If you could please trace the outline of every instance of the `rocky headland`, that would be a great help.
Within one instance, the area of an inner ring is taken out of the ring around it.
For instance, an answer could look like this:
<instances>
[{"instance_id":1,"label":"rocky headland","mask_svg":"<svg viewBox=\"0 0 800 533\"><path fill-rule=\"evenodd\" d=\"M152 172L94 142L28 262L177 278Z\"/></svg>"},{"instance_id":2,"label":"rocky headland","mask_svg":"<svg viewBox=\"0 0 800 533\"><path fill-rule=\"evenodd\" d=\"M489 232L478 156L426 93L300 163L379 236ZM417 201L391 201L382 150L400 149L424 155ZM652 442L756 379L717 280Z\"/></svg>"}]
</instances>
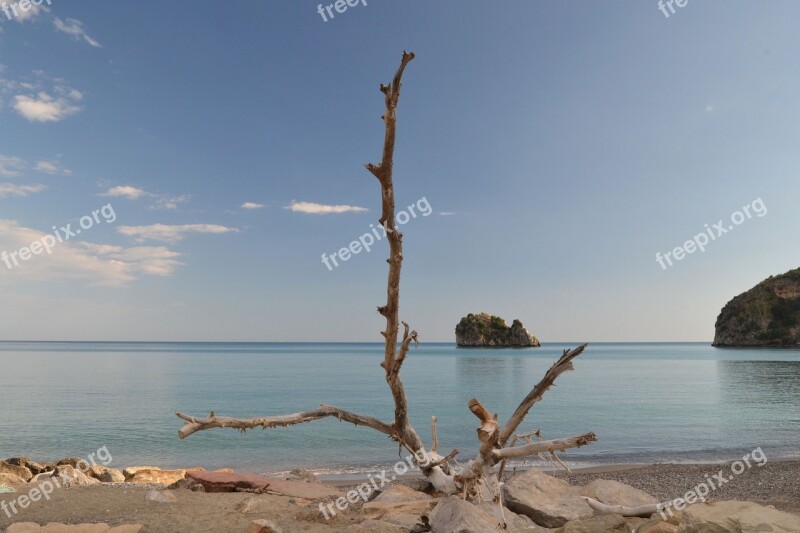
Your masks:
<instances>
[{"instance_id":1,"label":"rocky headland","mask_svg":"<svg viewBox=\"0 0 800 533\"><path fill-rule=\"evenodd\" d=\"M724 347L800 347L800 267L778 276L771 276L751 289L735 297L725 305L716 321L713 346Z\"/></svg>"}]
</instances>

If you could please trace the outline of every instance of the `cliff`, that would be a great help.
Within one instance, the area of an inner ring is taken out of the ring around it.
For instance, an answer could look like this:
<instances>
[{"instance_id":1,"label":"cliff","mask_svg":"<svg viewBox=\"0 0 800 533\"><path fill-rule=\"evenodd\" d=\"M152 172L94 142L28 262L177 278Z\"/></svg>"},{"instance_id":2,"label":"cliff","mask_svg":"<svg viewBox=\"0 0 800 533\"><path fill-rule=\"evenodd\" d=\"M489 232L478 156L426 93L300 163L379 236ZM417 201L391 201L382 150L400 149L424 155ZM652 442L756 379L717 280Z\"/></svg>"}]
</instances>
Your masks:
<instances>
[{"instance_id":1,"label":"cliff","mask_svg":"<svg viewBox=\"0 0 800 533\"><path fill-rule=\"evenodd\" d=\"M725 305L716 321L714 346L725 347L735 347L800 346L800 268L778 276L771 276L751 289L737 296Z\"/></svg>"},{"instance_id":2,"label":"cliff","mask_svg":"<svg viewBox=\"0 0 800 533\"><path fill-rule=\"evenodd\" d=\"M540 347L538 339L527 331L519 320L514 320L511 327L507 326L505 320L496 316L482 313L477 315L470 314L461 319L455 330L456 336L456 343L460 347Z\"/></svg>"}]
</instances>

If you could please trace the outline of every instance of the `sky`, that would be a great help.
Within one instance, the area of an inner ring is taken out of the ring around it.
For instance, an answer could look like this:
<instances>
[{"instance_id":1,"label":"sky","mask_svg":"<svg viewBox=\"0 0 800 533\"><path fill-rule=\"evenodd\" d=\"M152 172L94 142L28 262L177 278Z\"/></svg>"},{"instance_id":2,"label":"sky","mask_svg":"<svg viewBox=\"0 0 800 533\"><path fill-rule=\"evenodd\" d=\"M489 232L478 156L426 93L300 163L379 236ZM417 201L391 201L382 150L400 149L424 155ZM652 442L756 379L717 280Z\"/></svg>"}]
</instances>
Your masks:
<instances>
[{"instance_id":1,"label":"sky","mask_svg":"<svg viewBox=\"0 0 800 533\"><path fill-rule=\"evenodd\" d=\"M417 54L405 73L399 108L394 178L398 212L406 212L400 315L426 342L451 342L460 317L482 311L521 321L543 341L711 341L716 317L725 302L769 276L799 267L800 78L797 1L690 1L666 17L655 0L616 2L513 0L495 3L466 0L365 0L341 13L304 0L174 1L45 0L40 7L0 16L0 253L0 340L223 341L381 341L388 249L385 239L368 240L380 214L380 187L363 165L379 161L383 139L383 98L377 88L392 78L404 49ZM339 253L361 237L359 253Z\"/></svg>"}]
</instances>

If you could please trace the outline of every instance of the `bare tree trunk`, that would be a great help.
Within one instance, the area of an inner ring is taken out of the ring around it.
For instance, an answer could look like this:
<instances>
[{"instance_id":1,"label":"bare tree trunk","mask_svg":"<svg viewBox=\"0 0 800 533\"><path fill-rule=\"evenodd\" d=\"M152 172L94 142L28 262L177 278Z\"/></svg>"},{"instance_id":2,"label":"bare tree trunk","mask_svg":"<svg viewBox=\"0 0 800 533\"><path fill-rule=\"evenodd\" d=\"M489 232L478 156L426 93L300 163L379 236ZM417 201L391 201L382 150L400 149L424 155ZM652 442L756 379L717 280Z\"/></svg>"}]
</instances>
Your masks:
<instances>
[{"instance_id":1,"label":"bare tree trunk","mask_svg":"<svg viewBox=\"0 0 800 533\"><path fill-rule=\"evenodd\" d=\"M399 292L402 261L402 235L396 228L393 177L393 162L396 133L397 110L404 71L415 55L404 51L401 62L391 84L379 86L385 98L385 135L381 163L367 164L366 168L378 179L381 188L382 210L380 222L386 230L390 250L386 305L378 307L378 312L386 318L384 359L381 364L394 401L394 420L390 423L325 404L316 409L287 415L247 418L217 417L214 412L202 419L176 412L185 423L178 435L182 439L196 432L214 428L234 428L243 432L252 428L286 427L329 417L333 417L358 425L369 427L390 437L414 455L417 464L436 489L447 494L466 493L467 497L496 503L498 523L504 524L500 481L495 471L496 465L509 459L534 456L583 446L596 440L594 433L547 441L534 442L514 448L517 438L513 438L511 446L506 445L533 406L554 383L558 376L573 369L572 360L584 352L585 344L573 350L567 350L523 400L501 430L497 415L492 413L476 399L470 400L468 407L480 421L477 435L480 442L479 455L464 465L450 465L459 450L454 450L445 457L438 452L439 441L436 429L436 417L432 418L432 447L428 451L408 419L408 400L400 373L412 342L416 343L418 336L407 323L399 321ZM398 345L401 323L403 333Z\"/></svg>"}]
</instances>

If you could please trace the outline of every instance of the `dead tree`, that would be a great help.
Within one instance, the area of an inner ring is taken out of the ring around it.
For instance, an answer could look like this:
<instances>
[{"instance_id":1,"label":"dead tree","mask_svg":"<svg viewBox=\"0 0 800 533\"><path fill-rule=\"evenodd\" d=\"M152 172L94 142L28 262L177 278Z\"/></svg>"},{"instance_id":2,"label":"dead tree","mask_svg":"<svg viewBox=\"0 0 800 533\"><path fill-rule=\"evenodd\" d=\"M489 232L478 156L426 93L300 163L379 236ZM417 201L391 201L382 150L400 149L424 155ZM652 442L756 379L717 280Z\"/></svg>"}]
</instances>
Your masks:
<instances>
[{"instance_id":1,"label":"dead tree","mask_svg":"<svg viewBox=\"0 0 800 533\"><path fill-rule=\"evenodd\" d=\"M412 344L417 342L417 331L411 331L408 324L399 320L399 289L402 260L402 235L396 228L393 180L393 163L396 129L396 115L403 72L415 54L403 52L401 64L390 84L379 86L385 98L385 136L381 163L365 166L379 180L382 196L382 211L380 222L386 230L390 251L386 305L378 307L378 312L386 319L384 360L381 364L395 404L394 420L388 423L375 418L354 413L333 406L323 405L313 410L286 415L244 419L215 416L213 412L207 417L199 418L180 413L175 414L185 422L179 433L181 440L198 431L216 428L231 428L240 429L285 427L329 417L374 429L386 435L413 454L416 464L437 490L447 494L464 494L469 498L500 503L499 481L495 466L508 460L549 454L554 457L556 452L586 445L596 440L594 432L562 439L538 441L519 446L514 445L517 439L514 435L528 413L561 374L573 369L572 361L584 351L586 344L575 349L567 350L523 400L502 428L497 417L476 399L469 400L468 407L480 421L478 436L480 442L479 455L462 465L456 465L453 460L459 451L455 450L445 456L439 455L436 417L432 419L432 446L429 451L409 421L407 395L399 373ZM502 505L497 508L502 514Z\"/></svg>"}]
</instances>

